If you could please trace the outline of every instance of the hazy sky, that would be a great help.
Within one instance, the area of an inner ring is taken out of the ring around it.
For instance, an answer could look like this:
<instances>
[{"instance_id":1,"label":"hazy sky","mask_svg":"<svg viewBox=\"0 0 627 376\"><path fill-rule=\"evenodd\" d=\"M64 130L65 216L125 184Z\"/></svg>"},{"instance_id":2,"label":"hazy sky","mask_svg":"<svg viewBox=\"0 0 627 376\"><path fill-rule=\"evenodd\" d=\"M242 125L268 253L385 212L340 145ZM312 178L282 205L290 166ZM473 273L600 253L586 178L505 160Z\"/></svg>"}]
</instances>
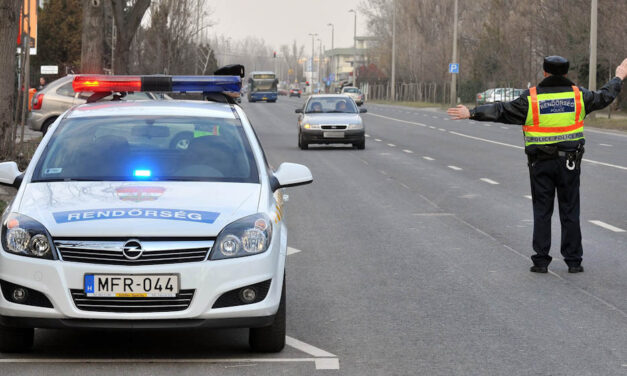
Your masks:
<instances>
[{"instance_id":1,"label":"hazy sky","mask_svg":"<svg viewBox=\"0 0 627 376\"><path fill-rule=\"evenodd\" d=\"M308 33L318 33L322 43L327 49L331 49L331 28L327 23L333 23L335 27L335 47L352 47L354 15L348 12L349 9L357 9L361 0L212 0L208 2L213 12L210 18L215 25L210 32L216 35L223 35L237 39L241 39L247 36L254 36L263 38L267 44L276 48L283 44L291 44L294 39L300 44L305 44L305 51L311 51L311 38ZM367 35L364 16L358 12L357 21L357 36Z\"/></svg>"}]
</instances>

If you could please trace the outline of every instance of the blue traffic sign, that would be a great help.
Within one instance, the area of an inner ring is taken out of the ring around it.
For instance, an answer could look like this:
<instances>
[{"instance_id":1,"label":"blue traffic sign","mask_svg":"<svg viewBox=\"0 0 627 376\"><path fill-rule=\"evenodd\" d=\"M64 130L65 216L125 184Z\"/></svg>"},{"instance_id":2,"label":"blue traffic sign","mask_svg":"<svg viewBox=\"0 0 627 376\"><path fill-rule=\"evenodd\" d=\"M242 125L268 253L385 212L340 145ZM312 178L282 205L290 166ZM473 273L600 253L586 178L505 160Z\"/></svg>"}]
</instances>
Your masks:
<instances>
[{"instance_id":1,"label":"blue traffic sign","mask_svg":"<svg viewBox=\"0 0 627 376\"><path fill-rule=\"evenodd\" d=\"M459 72L459 64L457 63L450 63L449 66L449 73L456 74L460 73Z\"/></svg>"}]
</instances>

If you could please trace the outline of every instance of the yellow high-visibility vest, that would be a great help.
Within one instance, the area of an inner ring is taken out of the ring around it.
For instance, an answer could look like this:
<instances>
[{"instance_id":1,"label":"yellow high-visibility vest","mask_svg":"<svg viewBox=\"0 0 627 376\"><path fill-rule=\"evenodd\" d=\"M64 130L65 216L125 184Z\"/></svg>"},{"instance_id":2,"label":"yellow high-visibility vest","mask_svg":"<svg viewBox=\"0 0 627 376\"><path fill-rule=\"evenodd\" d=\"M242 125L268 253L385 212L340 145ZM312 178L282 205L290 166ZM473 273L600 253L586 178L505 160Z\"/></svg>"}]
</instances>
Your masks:
<instances>
[{"instance_id":1,"label":"yellow high-visibility vest","mask_svg":"<svg viewBox=\"0 0 627 376\"><path fill-rule=\"evenodd\" d=\"M585 116L585 107L581 93L578 87L572 86L573 91L553 93L538 94L536 87L530 88L528 97L529 107L525 124L523 128L526 146L535 145L551 144L566 141L572 141L584 139L583 129L584 125L583 119Z\"/></svg>"}]
</instances>

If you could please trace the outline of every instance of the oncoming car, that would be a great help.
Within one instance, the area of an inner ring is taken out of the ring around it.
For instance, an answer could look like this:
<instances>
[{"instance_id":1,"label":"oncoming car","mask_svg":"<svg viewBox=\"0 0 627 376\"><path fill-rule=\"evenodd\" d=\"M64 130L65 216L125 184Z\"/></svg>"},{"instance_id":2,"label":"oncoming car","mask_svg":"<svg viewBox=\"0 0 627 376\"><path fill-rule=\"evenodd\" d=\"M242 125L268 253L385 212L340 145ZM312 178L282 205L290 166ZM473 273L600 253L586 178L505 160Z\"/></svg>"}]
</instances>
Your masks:
<instances>
[{"instance_id":1,"label":"oncoming car","mask_svg":"<svg viewBox=\"0 0 627 376\"><path fill-rule=\"evenodd\" d=\"M14 162L0 163L0 183L19 187L17 195L2 215L0 258L0 351L25 351L33 344L34 328L170 328L249 327L249 344L254 351L279 352L285 344L286 309L284 276L287 245L283 189L312 182L311 172L305 166L283 162L276 171L269 167L260 144L242 108L231 103L176 101L99 102L72 107L53 123L23 174ZM239 91L240 76L177 77L137 78L122 76L76 76L74 90L141 91L147 82L153 91ZM184 149L174 142L181 133L193 135Z\"/></svg>"},{"instance_id":2,"label":"oncoming car","mask_svg":"<svg viewBox=\"0 0 627 376\"><path fill-rule=\"evenodd\" d=\"M298 145L300 149L308 149L309 144L351 144L358 149L365 149L365 128L360 114L368 111L364 108L358 108L350 97L340 94L320 94L310 96L303 107L294 111L299 114L298 121Z\"/></svg>"}]
</instances>

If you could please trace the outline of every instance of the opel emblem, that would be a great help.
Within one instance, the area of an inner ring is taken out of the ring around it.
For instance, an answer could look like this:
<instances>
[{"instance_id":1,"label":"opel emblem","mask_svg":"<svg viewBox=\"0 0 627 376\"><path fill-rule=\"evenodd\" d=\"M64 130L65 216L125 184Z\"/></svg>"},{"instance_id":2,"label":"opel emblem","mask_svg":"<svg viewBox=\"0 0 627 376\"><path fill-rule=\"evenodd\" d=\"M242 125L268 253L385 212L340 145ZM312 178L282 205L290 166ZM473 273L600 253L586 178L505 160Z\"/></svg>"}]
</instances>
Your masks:
<instances>
[{"instance_id":1,"label":"opel emblem","mask_svg":"<svg viewBox=\"0 0 627 376\"><path fill-rule=\"evenodd\" d=\"M141 244L138 239L131 239L126 242L123 247L122 252L125 257L130 260L135 260L142 256L143 250Z\"/></svg>"}]
</instances>

